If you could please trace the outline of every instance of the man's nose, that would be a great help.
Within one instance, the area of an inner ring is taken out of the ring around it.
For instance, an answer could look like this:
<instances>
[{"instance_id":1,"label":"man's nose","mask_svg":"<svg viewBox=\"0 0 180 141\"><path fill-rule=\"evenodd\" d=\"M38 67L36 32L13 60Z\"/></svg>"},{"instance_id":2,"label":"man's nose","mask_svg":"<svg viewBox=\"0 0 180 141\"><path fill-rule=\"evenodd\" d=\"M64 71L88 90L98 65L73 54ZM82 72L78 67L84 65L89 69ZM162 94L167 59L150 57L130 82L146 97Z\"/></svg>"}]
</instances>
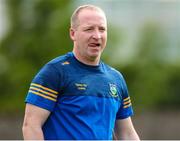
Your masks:
<instances>
[{"instance_id":1,"label":"man's nose","mask_svg":"<svg viewBox=\"0 0 180 141\"><path fill-rule=\"evenodd\" d=\"M93 34L93 38L96 39L100 39L101 38L101 34L100 31L96 30L95 30Z\"/></svg>"}]
</instances>

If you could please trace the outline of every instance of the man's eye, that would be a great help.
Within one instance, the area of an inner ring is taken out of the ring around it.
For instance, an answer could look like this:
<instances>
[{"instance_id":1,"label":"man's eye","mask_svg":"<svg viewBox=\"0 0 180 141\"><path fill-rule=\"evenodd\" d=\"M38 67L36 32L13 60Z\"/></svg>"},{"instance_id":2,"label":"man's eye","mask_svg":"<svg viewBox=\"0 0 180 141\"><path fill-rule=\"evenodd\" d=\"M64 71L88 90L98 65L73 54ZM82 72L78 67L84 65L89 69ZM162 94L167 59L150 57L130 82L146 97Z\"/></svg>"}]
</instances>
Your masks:
<instances>
[{"instance_id":1,"label":"man's eye","mask_svg":"<svg viewBox=\"0 0 180 141\"><path fill-rule=\"evenodd\" d=\"M102 31L105 31L105 28L101 28L98 30Z\"/></svg>"},{"instance_id":2,"label":"man's eye","mask_svg":"<svg viewBox=\"0 0 180 141\"><path fill-rule=\"evenodd\" d=\"M87 29L84 30L86 31L91 31L93 29L89 28Z\"/></svg>"}]
</instances>

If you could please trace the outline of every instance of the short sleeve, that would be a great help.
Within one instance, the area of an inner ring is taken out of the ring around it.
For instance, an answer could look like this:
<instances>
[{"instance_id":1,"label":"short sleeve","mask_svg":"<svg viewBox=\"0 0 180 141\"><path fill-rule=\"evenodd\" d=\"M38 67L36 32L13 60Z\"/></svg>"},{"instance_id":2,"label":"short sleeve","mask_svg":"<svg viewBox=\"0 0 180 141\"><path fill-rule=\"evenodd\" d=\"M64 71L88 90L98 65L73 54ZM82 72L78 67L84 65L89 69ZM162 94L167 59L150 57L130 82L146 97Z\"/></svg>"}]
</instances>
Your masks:
<instances>
[{"instance_id":1,"label":"short sleeve","mask_svg":"<svg viewBox=\"0 0 180 141\"><path fill-rule=\"evenodd\" d=\"M51 64L46 64L33 79L28 92L25 102L28 103L32 104L47 110L52 111L53 111L55 105L58 97L60 86L61 79L60 74L55 67Z\"/></svg>"},{"instance_id":2,"label":"short sleeve","mask_svg":"<svg viewBox=\"0 0 180 141\"><path fill-rule=\"evenodd\" d=\"M117 119L123 119L128 118L128 117L133 115L133 111L130 97L129 95L127 86L125 81L122 75L121 76L121 83L120 81L121 89L121 105L117 113L116 118Z\"/></svg>"}]
</instances>

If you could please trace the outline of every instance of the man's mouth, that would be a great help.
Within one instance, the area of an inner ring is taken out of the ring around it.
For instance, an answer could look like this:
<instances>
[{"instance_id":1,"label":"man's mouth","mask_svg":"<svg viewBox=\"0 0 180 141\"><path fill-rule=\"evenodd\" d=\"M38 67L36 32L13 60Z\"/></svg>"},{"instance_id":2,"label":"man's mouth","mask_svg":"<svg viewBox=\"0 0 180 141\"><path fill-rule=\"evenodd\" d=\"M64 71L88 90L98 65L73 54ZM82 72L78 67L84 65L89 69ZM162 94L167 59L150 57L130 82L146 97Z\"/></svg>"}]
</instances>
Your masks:
<instances>
[{"instance_id":1,"label":"man's mouth","mask_svg":"<svg viewBox=\"0 0 180 141\"><path fill-rule=\"evenodd\" d=\"M90 47L100 47L101 44L99 43L92 43L88 44Z\"/></svg>"}]
</instances>

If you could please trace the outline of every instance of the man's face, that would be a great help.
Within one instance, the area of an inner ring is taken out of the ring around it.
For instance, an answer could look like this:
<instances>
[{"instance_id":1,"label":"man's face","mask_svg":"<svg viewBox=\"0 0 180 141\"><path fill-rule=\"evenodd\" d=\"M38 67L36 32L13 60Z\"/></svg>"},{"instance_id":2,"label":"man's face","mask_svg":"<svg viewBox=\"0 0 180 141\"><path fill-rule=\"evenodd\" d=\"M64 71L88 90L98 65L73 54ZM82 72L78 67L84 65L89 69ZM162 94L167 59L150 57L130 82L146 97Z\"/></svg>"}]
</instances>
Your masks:
<instances>
[{"instance_id":1,"label":"man's face","mask_svg":"<svg viewBox=\"0 0 180 141\"><path fill-rule=\"evenodd\" d=\"M100 11L87 9L83 9L79 14L78 16L79 24L75 30L74 28L71 34L71 38L73 39L76 56L82 59L85 59L93 61L94 60L99 60L102 52L104 49L106 45L107 37L107 23L105 15Z\"/></svg>"}]
</instances>

